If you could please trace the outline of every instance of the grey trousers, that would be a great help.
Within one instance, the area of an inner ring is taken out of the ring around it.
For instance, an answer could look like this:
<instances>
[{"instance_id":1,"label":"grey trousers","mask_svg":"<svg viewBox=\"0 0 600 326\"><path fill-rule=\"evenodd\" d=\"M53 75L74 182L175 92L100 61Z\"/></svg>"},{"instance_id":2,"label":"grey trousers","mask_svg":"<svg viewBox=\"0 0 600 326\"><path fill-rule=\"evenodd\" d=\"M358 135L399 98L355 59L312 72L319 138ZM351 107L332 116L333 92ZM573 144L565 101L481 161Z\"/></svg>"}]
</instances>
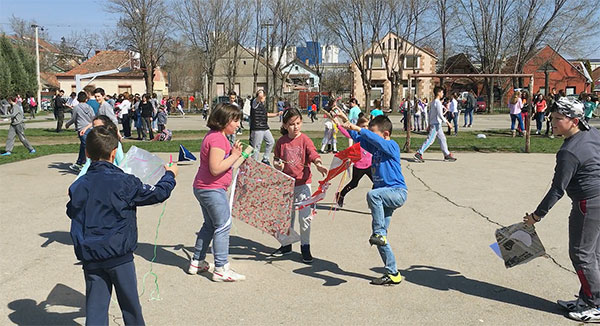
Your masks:
<instances>
[{"instance_id":1,"label":"grey trousers","mask_svg":"<svg viewBox=\"0 0 600 326\"><path fill-rule=\"evenodd\" d=\"M270 155L274 146L275 142L270 130L253 130L250 135L251 145L254 149L253 158L258 161L259 154L264 139L265 143L266 141L265 152L262 160L269 160Z\"/></svg>"},{"instance_id":2,"label":"grey trousers","mask_svg":"<svg viewBox=\"0 0 600 326\"><path fill-rule=\"evenodd\" d=\"M600 306L600 196L585 200L577 201L573 201L572 208L569 218L569 255L576 272L579 278L581 285L579 296L589 305L597 307Z\"/></svg>"},{"instance_id":3,"label":"grey trousers","mask_svg":"<svg viewBox=\"0 0 600 326\"><path fill-rule=\"evenodd\" d=\"M18 136L21 143L31 152L33 148L25 137L24 132L25 128L24 123L21 123L17 125L10 125L8 132L7 140L5 150L7 152L12 152L14 146L15 136Z\"/></svg>"}]
</instances>

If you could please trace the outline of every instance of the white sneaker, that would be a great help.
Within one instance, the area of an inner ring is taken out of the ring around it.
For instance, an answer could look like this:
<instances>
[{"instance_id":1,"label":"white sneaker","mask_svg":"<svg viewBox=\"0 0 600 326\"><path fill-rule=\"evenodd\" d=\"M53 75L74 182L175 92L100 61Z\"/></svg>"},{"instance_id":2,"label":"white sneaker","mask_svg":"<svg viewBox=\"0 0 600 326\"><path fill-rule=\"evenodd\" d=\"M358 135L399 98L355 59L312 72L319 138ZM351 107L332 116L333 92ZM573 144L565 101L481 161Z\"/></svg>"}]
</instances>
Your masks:
<instances>
[{"instance_id":1,"label":"white sneaker","mask_svg":"<svg viewBox=\"0 0 600 326\"><path fill-rule=\"evenodd\" d=\"M567 315L572 319L578 321L588 322L593 323L600 323L600 311L598 308L590 307L586 307L579 311L571 312Z\"/></svg>"},{"instance_id":2,"label":"white sneaker","mask_svg":"<svg viewBox=\"0 0 600 326\"><path fill-rule=\"evenodd\" d=\"M194 275L200 272L205 272L209 270L210 266L210 264L204 260L200 261L191 259L189 267L188 270L188 274Z\"/></svg>"},{"instance_id":3,"label":"white sneaker","mask_svg":"<svg viewBox=\"0 0 600 326\"><path fill-rule=\"evenodd\" d=\"M247 278L243 275L239 274L234 271L230 269L230 265L228 262L227 264L221 267L215 267L214 271L213 272L212 280L216 282L231 282L242 281L246 279Z\"/></svg>"},{"instance_id":4,"label":"white sneaker","mask_svg":"<svg viewBox=\"0 0 600 326\"><path fill-rule=\"evenodd\" d=\"M564 309L570 312L576 312L582 310L584 310L587 306L587 304L582 300L578 298L575 300L571 300L567 301L563 300L557 300L557 304Z\"/></svg>"}]
</instances>

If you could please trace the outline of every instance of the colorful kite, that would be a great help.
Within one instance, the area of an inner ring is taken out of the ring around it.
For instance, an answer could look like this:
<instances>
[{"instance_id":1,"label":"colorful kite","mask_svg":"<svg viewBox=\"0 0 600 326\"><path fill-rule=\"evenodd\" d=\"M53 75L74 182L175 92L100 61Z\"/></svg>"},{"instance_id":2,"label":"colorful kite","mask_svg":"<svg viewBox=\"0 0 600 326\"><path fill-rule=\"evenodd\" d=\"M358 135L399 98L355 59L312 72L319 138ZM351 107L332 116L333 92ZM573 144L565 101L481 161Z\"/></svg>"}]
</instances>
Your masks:
<instances>
[{"instance_id":1,"label":"colorful kite","mask_svg":"<svg viewBox=\"0 0 600 326\"><path fill-rule=\"evenodd\" d=\"M232 183L231 217L241 220L248 224L273 236L284 246L300 240L299 235L290 227L294 190L294 179L271 167L248 158L240 166Z\"/></svg>"},{"instance_id":2,"label":"colorful kite","mask_svg":"<svg viewBox=\"0 0 600 326\"><path fill-rule=\"evenodd\" d=\"M324 180L320 181L318 189L313 193L311 197L303 201L296 203L296 209L302 209L308 206L313 205L325 198L326 192L330 185L330 181L343 172L353 163L361 159L361 153L360 144L358 143L334 155L334 157L327 175Z\"/></svg>"}]
</instances>

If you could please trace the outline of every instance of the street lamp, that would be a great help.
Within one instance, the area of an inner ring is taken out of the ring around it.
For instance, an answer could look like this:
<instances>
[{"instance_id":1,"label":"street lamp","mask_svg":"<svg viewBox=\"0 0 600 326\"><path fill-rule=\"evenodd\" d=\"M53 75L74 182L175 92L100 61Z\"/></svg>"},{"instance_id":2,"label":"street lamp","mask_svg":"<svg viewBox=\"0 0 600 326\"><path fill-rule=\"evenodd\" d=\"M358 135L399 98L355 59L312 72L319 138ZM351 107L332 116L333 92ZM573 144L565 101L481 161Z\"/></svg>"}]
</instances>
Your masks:
<instances>
[{"instance_id":1,"label":"street lamp","mask_svg":"<svg viewBox=\"0 0 600 326\"><path fill-rule=\"evenodd\" d=\"M37 85L37 93L36 95L38 108L41 108L41 86L40 67L39 44L38 28L39 29L40 28L44 31L43 27L40 26L36 24L32 24L31 27L36 29L35 30L36 52L36 63Z\"/></svg>"},{"instance_id":2,"label":"street lamp","mask_svg":"<svg viewBox=\"0 0 600 326\"><path fill-rule=\"evenodd\" d=\"M266 96L266 107L268 113L269 105L269 98L270 94L269 89L269 68L270 64L269 60L270 60L269 39L269 27L275 26L273 25L275 24L269 22L267 23L263 23L259 26L262 28L266 28L266 53L267 51L266 60L266 82L265 91L264 89Z\"/></svg>"}]
</instances>

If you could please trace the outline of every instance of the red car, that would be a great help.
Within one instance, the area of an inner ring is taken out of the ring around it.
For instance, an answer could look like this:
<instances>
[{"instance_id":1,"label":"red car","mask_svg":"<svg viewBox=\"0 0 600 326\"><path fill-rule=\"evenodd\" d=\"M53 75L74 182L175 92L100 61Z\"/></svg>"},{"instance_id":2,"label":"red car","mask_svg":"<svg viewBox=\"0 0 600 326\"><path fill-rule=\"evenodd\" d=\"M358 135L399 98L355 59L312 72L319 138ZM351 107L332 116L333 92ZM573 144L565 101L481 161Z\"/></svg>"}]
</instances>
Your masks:
<instances>
[{"instance_id":1,"label":"red car","mask_svg":"<svg viewBox=\"0 0 600 326\"><path fill-rule=\"evenodd\" d=\"M477 100L477 105L475 109L475 112L478 113L482 112L486 112L487 108L487 105L484 97L478 97Z\"/></svg>"}]
</instances>

